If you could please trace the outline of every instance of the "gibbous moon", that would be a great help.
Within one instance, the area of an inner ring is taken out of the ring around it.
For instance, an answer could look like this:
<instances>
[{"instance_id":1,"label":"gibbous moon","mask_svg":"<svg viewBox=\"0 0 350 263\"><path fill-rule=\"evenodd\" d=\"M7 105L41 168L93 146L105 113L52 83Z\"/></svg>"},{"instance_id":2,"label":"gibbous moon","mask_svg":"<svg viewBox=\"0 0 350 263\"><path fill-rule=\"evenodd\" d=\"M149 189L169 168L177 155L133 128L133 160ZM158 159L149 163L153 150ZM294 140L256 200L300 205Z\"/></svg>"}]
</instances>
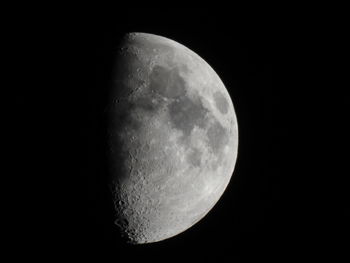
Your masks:
<instances>
[{"instance_id":1,"label":"gibbous moon","mask_svg":"<svg viewBox=\"0 0 350 263\"><path fill-rule=\"evenodd\" d=\"M232 175L237 157L238 131L236 116L230 96L223 83L213 69L198 55L184 46L167 38L147 33L129 33L124 38L118 51L110 96L108 138L109 161L111 176L111 187L114 200L116 216L115 223L129 243L138 244L156 242L175 236L194 225L206 215L220 198L228 184Z\"/></svg>"}]
</instances>

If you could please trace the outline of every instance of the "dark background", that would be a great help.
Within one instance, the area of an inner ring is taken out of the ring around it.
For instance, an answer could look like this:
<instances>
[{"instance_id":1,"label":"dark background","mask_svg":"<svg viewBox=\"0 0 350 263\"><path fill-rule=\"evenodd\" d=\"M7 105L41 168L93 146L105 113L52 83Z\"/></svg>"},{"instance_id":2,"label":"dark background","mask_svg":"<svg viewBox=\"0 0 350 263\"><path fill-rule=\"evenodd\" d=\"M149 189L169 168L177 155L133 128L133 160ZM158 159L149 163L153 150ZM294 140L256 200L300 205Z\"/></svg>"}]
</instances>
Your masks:
<instances>
[{"instance_id":1,"label":"dark background","mask_svg":"<svg viewBox=\"0 0 350 263\"><path fill-rule=\"evenodd\" d=\"M344 249L349 214L344 171L340 165L330 164L334 159L339 163L346 160L342 150L328 150L329 146L343 144L336 140L348 132L338 124L346 120L347 95L331 96L335 81L327 82L331 71L324 45L325 34L317 34L327 28L321 24L298 24L295 19L283 24L280 19L271 19L267 16L235 18L236 13L209 8L195 9L188 8L146 9L125 8L111 15L106 13L77 11L52 15L49 11L42 16L19 22L19 29L13 33L18 39L12 43L20 54L13 62L18 67L16 78L25 82L16 86L13 129L15 162L12 169L15 179L14 195L20 199L11 208L21 215L17 217L13 244L25 246L25 255L31 254L47 259L63 258L94 259L104 262L120 262L137 259L148 262L180 260L214 260L218 262L260 260L282 260L308 255L312 258ZM108 186L104 151L105 141L105 108L115 49L119 39L127 32L143 32L157 34L174 40L188 47L208 62L222 79L232 98L238 119L239 133L239 146L237 163L231 182L220 200L205 218L188 230L170 239L157 243L134 246L122 243L113 221L113 208Z\"/></svg>"}]
</instances>

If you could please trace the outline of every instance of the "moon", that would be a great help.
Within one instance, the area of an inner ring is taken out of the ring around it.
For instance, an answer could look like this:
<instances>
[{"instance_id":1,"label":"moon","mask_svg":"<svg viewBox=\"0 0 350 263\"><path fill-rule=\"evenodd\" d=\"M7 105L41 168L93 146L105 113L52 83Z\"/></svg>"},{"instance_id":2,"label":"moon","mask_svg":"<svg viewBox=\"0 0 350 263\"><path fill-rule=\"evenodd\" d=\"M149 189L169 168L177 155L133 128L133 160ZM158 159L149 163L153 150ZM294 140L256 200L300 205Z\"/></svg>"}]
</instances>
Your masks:
<instances>
[{"instance_id":1,"label":"moon","mask_svg":"<svg viewBox=\"0 0 350 263\"><path fill-rule=\"evenodd\" d=\"M128 243L139 244L157 242L174 236L188 229L204 217L218 201L224 192L233 173L237 155L238 141L238 129L235 111L231 98L223 83L215 72L202 58L185 46L167 38L147 33L127 33L123 39L118 50L112 81L108 111L108 150L110 174L110 183L115 209L115 223Z\"/></svg>"}]
</instances>

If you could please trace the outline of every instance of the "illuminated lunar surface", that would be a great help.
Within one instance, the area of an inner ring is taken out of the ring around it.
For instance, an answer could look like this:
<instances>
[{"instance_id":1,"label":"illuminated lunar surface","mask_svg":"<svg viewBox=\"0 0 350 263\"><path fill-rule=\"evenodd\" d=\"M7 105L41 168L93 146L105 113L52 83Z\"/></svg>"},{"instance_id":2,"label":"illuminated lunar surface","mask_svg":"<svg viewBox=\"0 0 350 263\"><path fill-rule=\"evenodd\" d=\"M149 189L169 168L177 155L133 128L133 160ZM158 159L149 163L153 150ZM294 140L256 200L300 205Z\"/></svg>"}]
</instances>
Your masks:
<instances>
[{"instance_id":1,"label":"illuminated lunar surface","mask_svg":"<svg viewBox=\"0 0 350 263\"><path fill-rule=\"evenodd\" d=\"M115 223L129 242L137 244L156 242L172 237L188 229L205 216L220 198L228 184L232 175L237 157L238 133L235 111L230 97L223 83L213 69L201 58L191 50L172 40L156 35L141 33L129 33L124 38L118 52L111 91L111 103L109 109L109 159L111 175L111 187L114 200L116 215Z\"/></svg>"}]
</instances>

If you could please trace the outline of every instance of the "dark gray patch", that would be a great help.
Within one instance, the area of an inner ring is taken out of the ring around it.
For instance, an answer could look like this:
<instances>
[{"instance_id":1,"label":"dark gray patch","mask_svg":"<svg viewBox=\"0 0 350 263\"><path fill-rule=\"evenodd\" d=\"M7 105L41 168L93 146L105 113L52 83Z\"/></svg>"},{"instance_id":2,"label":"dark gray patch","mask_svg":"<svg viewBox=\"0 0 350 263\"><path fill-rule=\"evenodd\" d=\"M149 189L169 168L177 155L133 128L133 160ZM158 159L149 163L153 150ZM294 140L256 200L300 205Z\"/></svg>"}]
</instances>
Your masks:
<instances>
[{"instance_id":1,"label":"dark gray patch","mask_svg":"<svg viewBox=\"0 0 350 263\"><path fill-rule=\"evenodd\" d=\"M150 78L150 89L155 92L165 97L170 98L175 98L181 96L185 94L185 81L181 77L176 69L170 70L164 67L160 66L155 66L152 71Z\"/></svg>"},{"instance_id":2,"label":"dark gray patch","mask_svg":"<svg viewBox=\"0 0 350 263\"><path fill-rule=\"evenodd\" d=\"M141 123L132 116L132 113L137 106L136 104L130 102L124 101L120 101L115 107L110 114L110 120L114 130L127 129L131 129L136 130L140 129L141 125Z\"/></svg>"},{"instance_id":3,"label":"dark gray patch","mask_svg":"<svg viewBox=\"0 0 350 263\"><path fill-rule=\"evenodd\" d=\"M228 138L227 133L224 127L217 121L215 121L214 124L211 125L207 131L207 134L209 141L208 143L210 147L214 152L215 153L219 153L222 147L228 142Z\"/></svg>"},{"instance_id":4,"label":"dark gray patch","mask_svg":"<svg viewBox=\"0 0 350 263\"><path fill-rule=\"evenodd\" d=\"M153 100L152 102L152 98L149 96L151 95L146 95L146 96L138 98L136 102L135 103L135 107L138 107L146 111L151 112L156 111L158 110L160 106L160 102L157 100Z\"/></svg>"},{"instance_id":5,"label":"dark gray patch","mask_svg":"<svg viewBox=\"0 0 350 263\"><path fill-rule=\"evenodd\" d=\"M170 78L171 80L169 84L170 84L168 89L167 92L170 96L171 97L173 98L185 95L186 91L186 83L184 79L180 76L178 71L179 70L175 69L171 71Z\"/></svg>"},{"instance_id":6,"label":"dark gray patch","mask_svg":"<svg viewBox=\"0 0 350 263\"><path fill-rule=\"evenodd\" d=\"M191 163L193 166L198 167L199 167L201 163L201 156L202 154L197 148L193 148L190 153L189 153L187 157L190 164Z\"/></svg>"},{"instance_id":7,"label":"dark gray patch","mask_svg":"<svg viewBox=\"0 0 350 263\"><path fill-rule=\"evenodd\" d=\"M164 67L159 66L155 66L152 71L151 75L150 76L150 89L154 92L162 94L163 92L164 94L163 89L168 86L169 80L169 70Z\"/></svg>"},{"instance_id":8,"label":"dark gray patch","mask_svg":"<svg viewBox=\"0 0 350 263\"><path fill-rule=\"evenodd\" d=\"M178 100L174 101L169 105L169 109L170 119L174 128L181 130L187 137L191 132L194 126L196 125L200 127L205 127L205 119L207 111L203 106L200 100L195 102L187 97L180 97Z\"/></svg>"},{"instance_id":9,"label":"dark gray patch","mask_svg":"<svg viewBox=\"0 0 350 263\"><path fill-rule=\"evenodd\" d=\"M181 64L177 66L179 70L179 72L187 73L191 72L190 71L187 65L185 64Z\"/></svg>"},{"instance_id":10,"label":"dark gray patch","mask_svg":"<svg viewBox=\"0 0 350 263\"><path fill-rule=\"evenodd\" d=\"M222 114L226 114L228 111L228 107L229 105L226 99L222 93L220 92L215 92L213 96L215 101L216 106L218 109Z\"/></svg>"}]
</instances>

